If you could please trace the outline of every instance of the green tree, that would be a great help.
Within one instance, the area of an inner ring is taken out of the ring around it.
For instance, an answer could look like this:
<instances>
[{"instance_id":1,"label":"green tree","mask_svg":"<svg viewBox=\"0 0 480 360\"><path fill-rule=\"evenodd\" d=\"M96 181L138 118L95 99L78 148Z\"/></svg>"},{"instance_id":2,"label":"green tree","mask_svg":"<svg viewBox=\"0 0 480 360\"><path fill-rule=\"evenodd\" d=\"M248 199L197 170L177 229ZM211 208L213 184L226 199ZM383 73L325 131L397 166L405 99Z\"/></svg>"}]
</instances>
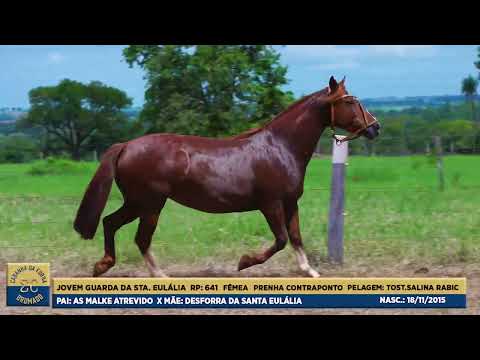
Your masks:
<instances>
[{"instance_id":1,"label":"green tree","mask_svg":"<svg viewBox=\"0 0 480 360\"><path fill-rule=\"evenodd\" d=\"M66 79L56 86L44 87L39 87L30 91L29 96L31 106L28 114L19 121L18 128L22 129L36 127L43 129L49 136L61 141L67 152L76 160L80 159L82 150L87 149L94 138L107 134L110 142L115 142L113 138L117 137L117 141L122 141L122 134L118 132L118 128L125 129L128 125L127 119L121 110L131 104L131 99L121 90L108 86L96 81L86 84Z\"/></svg>"},{"instance_id":2,"label":"green tree","mask_svg":"<svg viewBox=\"0 0 480 360\"><path fill-rule=\"evenodd\" d=\"M450 143L450 148L453 153L456 148L466 149L467 148L472 149L473 142L472 135L475 131L475 127L473 121L463 120L450 120L446 121L442 121L436 126L438 135L441 135L444 139L444 144Z\"/></svg>"},{"instance_id":3,"label":"green tree","mask_svg":"<svg viewBox=\"0 0 480 360\"><path fill-rule=\"evenodd\" d=\"M462 93L466 96L467 100L471 103L472 115L472 120L474 121L476 120L475 107L475 97L477 93L478 81L472 76L470 75L462 81Z\"/></svg>"},{"instance_id":4,"label":"green tree","mask_svg":"<svg viewBox=\"0 0 480 360\"><path fill-rule=\"evenodd\" d=\"M271 46L259 45L199 45L195 46L185 45L132 45L124 49L124 57L130 66L137 65L144 69L147 82L144 107L140 115L140 121L148 132L170 132L211 136L221 136L236 133L258 125L282 111L293 99L292 94L281 89L287 82L286 76L287 68L279 63L280 56Z\"/></svg>"}]
</instances>

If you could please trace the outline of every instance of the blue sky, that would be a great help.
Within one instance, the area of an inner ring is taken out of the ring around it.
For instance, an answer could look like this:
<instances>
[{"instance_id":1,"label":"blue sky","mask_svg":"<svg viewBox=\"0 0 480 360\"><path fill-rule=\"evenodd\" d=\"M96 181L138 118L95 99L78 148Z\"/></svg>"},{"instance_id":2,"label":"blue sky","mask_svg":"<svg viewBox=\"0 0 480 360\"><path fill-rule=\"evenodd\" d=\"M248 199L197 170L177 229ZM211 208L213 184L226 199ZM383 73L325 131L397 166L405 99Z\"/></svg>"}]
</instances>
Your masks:
<instances>
[{"instance_id":1,"label":"blue sky","mask_svg":"<svg viewBox=\"0 0 480 360\"><path fill-rule=\"evenodd\" d=\"M353 94L361 98L393 96L451 95L460 94L460 84L462 79L470 74L477 76L477 72L473 65L477 58L477 46L471 45L288 45L283 47L275 46L282 54L281 62L289 67L288 76L290 83L286 88L294 92L298 96L316 91L327 85L330 74L340 78L347 76L347 89ZM38 86L56 85L64 77L84 82L98 80L121 89L134 99L134 105L139 106L143 105L145 85L142 71L137 68L130 69L124 61L121 54L124 46L118 45L101 46L97 45L0 45L0 107L28 107L28 90Z\"/></svg>"}]
</instances>

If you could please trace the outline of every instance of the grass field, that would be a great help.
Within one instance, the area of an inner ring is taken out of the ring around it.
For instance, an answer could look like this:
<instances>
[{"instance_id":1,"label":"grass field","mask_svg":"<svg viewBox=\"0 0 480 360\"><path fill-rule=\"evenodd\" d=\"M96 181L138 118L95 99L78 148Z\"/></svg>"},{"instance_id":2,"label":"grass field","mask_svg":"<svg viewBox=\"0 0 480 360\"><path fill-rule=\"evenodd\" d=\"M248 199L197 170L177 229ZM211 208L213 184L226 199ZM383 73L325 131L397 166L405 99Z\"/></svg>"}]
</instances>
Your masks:
<instances>
[{"instance_id":1,"label":"grass field","mask_svg":"<svg viewBox=\"0 0 480 360\"><path fill-rule=\"evenodd\" d=\"M351 157L347 171L345 231L345 263L371 263L384 265L413 262L423 262L433 264L469 263L480 262L480 213L478 206L480 199L480 157L468 156L445 157L446 191L437 191L437 171L431 159L423 156L410 157ZM7 262L22 261L55 262L90 270L103 253L103 233L101 225L93 241L81 240L72 228L72 222L84 190L96 168L96 163L81 163L73 169L67 167L54 175L30 175L32 164L0 165L0 267ZM213 215L189 209L169 201L163 210L153 243L153 249L161 263L206 263L214 259L231 264L233 269L242 253L260 250L273 242L273 236L260 212L237 214ZM329 159L314 158L311 162L307 174L304 195L300 202L301 229L306 249L314 265L326 261L327 248L326 243L331 164ZM116 244L118 263L143 266L143 261L133 241L137 225L137 220L117 232ZM104 216L121 206L121 194L114 187ZM293 252L287 250L276 256L293 261Z\"/></svg>"}]
</instances>

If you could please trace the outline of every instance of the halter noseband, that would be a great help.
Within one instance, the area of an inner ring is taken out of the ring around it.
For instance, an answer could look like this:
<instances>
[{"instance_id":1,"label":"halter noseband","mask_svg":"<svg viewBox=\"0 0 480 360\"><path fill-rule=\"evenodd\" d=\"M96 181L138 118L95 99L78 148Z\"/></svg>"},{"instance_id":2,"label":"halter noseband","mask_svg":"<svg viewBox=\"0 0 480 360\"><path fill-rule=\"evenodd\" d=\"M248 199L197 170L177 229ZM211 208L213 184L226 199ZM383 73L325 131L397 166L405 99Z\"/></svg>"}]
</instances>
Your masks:
<instances>
[{"instance_id":1,"label":"halter noseband","mask_svg":"<svg viewBox=\"0 0 480 360\"><path fill-rule=\"evenodd\" d=\"M331 125L332 139L333 137L338 145L344 142L348 141L353 140L359 137L361 132L377 122L376 120L370 123L367 122L367 120L364 107L356 97L351 95L343 95L334 100L330 103L331 109L331 122L330 127ZM348 98L356 101L360 107L362 113L363 121L365 126L361 128L354 133L342 139L337 138L335 134L335 104L340 101Z\"/></svg>"}]
</instances>

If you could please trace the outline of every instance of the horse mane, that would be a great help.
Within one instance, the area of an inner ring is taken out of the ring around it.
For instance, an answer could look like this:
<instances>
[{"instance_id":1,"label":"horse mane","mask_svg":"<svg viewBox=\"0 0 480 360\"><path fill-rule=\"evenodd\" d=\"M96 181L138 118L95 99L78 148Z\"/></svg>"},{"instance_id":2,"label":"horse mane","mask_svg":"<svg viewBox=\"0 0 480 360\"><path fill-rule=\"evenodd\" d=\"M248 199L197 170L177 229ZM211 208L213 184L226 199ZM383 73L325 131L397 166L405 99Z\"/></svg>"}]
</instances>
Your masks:
<instances>
[{"instance_id":1,"label":"horse mane","mask_svg":"<svg viewBox=\"0 0 480 360\"><path fill-rule=\"evenodd\" d=\"M250 129L237 135L231 136L230 139L242 139L247 138L263 130L272 123L281 117L295 110L299 107L304 104L313 97L322 94L327 93L329 88L328 87L324 89L303 97L293 103L285 110L276 116L271 120L263 125L259 127Z\"/></svg>"},{"instance_id":2,"label":"horse mane","mask_svg":"<svg viewBox=\"0 0 480 360\"><path fill-rule=\"evenodd\" d=\"M241 133L237 135L231 136L232 139L240 139L247 138L263 130L264 126L260 126L262 127L253 128Z\"/></svg>"}]
</instances>

